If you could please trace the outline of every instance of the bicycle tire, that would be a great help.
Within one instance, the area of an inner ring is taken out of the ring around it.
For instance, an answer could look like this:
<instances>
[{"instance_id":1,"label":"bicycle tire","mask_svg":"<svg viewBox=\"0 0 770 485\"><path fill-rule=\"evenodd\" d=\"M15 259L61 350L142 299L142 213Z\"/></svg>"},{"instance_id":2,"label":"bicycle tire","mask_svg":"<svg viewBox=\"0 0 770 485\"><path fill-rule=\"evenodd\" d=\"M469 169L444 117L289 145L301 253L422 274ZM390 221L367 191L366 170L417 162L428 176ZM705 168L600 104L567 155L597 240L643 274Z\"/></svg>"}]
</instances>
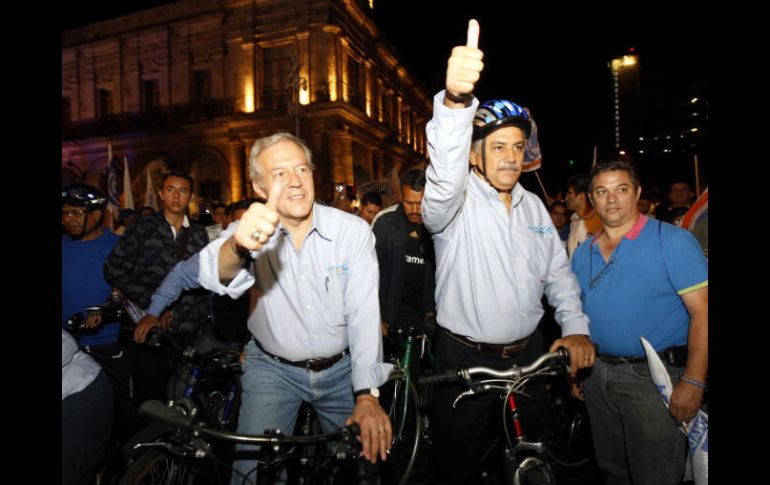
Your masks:
<instances>
[{"instance_id":1,"label":"bicycle tire","mask_svg":"<svg viewBox=\"0 0 770 485\"><path fill-rule=\"evenodd\" d=\"M185 485L199 485L217 483L217 478L204 460L179 457L160 449L149 449L137 457L128 467L126 471L119 481L119 485L168 485L172 484Z\"/></svg>"},{"instance_id":2,"label":"bicycle tire","mask_svg":"<svg viewBox=\"0 0 770 485\"><path fill-rule=\"evenodd\" d=\"M393 429L394 439L388 458L383 464L385 479L382 483L396 483L400 485L406 485L414 468L421 440L422 424L422 416L420 412L420 406L419 395L413 382L411 382L406 393L407 402L406 423L402 428L404 390L403 388L404 376L400 373L393 373L384 386L388 393L390 385L396 386L396 399L391 401L388 407L388 414L391 419L391 425ZM398 437L398 429L404 429L403 435ZM393 477L400 474L397 483ZM399 471L403 465L403 472Z\"/></svg>"}]
</instances>

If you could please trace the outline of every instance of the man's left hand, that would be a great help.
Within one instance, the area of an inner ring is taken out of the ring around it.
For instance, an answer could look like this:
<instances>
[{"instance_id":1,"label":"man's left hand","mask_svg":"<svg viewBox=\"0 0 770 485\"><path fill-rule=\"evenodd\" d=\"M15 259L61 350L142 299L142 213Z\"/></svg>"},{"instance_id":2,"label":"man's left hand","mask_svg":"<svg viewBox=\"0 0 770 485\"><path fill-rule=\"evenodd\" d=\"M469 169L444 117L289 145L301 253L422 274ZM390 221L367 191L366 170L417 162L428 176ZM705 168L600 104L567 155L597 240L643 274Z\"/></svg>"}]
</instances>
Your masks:
<instances>
[{"instance_id":1,"label":"man's left hand","mask_svg":"<svg viewBox=\"0 0 770 485\"><path fill-rule=\"evenodd\" d=\"M560 346L566 347L569 352L570 358L570 368L569 373L572 378L576 376L578 369L593 367L596 356L596 351L594 346L587 335L571 335L555 340L548 350L552 352Z\"/></svg>"},{"instance_id":2,"label":"man's left hand","mask_svg":"<svg viewBox=\"0 0 770 485\"><path fill-rule=\"evenodd\" d=\"M378 454L384 462L387 458L387 451L392 440L392 429L390 421L387 415L379 404L376 398L372 396L363 395L357 397L355 407L351 416L346 422L347 425L353 422L357 423L360 429L360 434L358 438L362 445L362 453L364 457L372 463L376 463Z\"/></svg>"},{"instance_id":3,"label":"man's left hand","mask_svg":"<svg viewBox=\"0 0 770 485\"><path fill-rule=\"evenodd\" d=\"M670 401L669 412L674 419L678 423L688 422L696 416L703 398L704 390L681 380L674 388L670 397Z\"/></svg>"}]
</instances>

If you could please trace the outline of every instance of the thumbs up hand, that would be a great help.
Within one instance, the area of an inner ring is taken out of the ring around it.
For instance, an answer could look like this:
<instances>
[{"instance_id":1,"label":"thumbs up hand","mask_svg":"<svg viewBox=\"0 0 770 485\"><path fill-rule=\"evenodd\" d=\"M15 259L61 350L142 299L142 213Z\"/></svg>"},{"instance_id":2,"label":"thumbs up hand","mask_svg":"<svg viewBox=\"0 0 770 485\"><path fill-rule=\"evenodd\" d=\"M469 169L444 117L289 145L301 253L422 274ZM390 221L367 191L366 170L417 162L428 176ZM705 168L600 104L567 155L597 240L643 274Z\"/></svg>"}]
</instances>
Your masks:
<instances>
[{"instance_id":1,"label":"thumbs up hand","mask_svg":"<svg viewBox=\"0 0 770 485\"><path fill-rule=\"evenodd\" d=\"M446 81L446 95L444 104L451 108L461 108L466 106L469 102L476 83L484 66L482 61L483 52L478 49L479 25L475 19L471 19L468 24L467 39L466 45L454 47L448 62Z\"/></svg>"}]
</instances>

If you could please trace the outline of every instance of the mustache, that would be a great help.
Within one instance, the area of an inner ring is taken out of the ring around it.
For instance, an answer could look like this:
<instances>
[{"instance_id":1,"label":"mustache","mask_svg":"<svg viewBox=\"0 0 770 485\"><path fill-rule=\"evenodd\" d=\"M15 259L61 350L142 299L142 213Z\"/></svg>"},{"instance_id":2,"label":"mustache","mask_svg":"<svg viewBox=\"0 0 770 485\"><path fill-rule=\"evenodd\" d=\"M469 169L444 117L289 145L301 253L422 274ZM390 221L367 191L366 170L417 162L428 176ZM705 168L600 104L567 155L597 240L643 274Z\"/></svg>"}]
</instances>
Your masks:
<instances>
[{"instance_id":1,"label":"mustache","mask_svg":"<svg viewBox=\"0 0 770 485\"><path fill-rule=\"evenodd\" d=\"M520 165L514 161L503 161L498 164L497 169L500 170L512 170L517 171L520 169Z\"/></svg>"}]
</instances>

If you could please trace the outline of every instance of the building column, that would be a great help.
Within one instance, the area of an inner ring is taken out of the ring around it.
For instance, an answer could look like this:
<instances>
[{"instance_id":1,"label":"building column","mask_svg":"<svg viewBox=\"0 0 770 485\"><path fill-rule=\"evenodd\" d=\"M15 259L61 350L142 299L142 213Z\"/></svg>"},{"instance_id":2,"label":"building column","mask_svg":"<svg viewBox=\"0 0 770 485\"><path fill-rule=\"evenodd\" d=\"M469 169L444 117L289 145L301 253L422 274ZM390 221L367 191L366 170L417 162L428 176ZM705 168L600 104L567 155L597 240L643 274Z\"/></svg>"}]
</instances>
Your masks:
<instances>
[{"instance_id":1,"label":"building column","mask_svg":"<svg viewBox=\"0 0 770 485\"><path fill-rule=\"evenodd\" d=\"M247 179L244 175L245 159L245 144L237 137L231 137L228 141L228 161L230 176L230 194L232 202L238 201L244 198L244 184Z\"/></svg>"},{"instance_id":2,"label":"building column","mask_svg":"<svg viewBox=\"0 0 770 485\"><path fill-rule=\"evenodd\" d=\"M354 185L354 178L352 148L352 137L347 130L335 130L329 133L329 147L331 167L332 183L337 184Z\"/></svg>"},{"instance_id":3,"label":"building column","mask_svg":"<svg viewBox=\"0 0 770 485\"><path fill-rule=\"evenodd\" d=\"M385 174L384 161L384 153L382 149L377 149L372 151L372 159L374 178L376 179L380 179L384 178Z\"/></svg>"},{"instance_id":4,"label":"building column","mask_svg":"<svg viewBox=\"0 0 770 485\"><path fill-rule=\"evenodd\" d=\"M325 44L327 64L327 79L328 87L327 89L330 102L341 98L342 89L341 88L341 82L342 80L340 66L340 56L341 56L338 36L340 32L340 28L334 25L324 25L323 30L325 34Z\"/></svg>"}]
</instances>

